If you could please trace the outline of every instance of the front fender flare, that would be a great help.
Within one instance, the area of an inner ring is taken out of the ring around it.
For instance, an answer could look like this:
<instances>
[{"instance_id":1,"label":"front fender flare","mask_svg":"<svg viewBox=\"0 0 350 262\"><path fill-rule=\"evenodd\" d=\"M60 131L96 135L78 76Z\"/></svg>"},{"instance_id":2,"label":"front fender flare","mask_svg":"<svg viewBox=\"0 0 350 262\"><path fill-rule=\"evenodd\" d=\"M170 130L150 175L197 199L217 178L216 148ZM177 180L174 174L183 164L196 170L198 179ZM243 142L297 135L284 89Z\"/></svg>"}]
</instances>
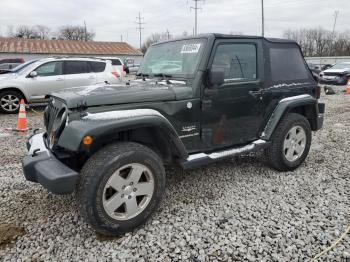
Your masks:
<instances>
[{"instance_id":1,"label":"front fender flare","mask_svg":"<svg viewBox=\"0 0 350 262\"><path fill-rule=\"evenodd\" d=\"M188 156L186 149L173 126L171 124L162 114L155 110L151 109L135 109L131 110L121 110L106 112L90 114L89 113L81 119L70 122L63 131L58 141L57 145L74 152L79 151L83 137L87 135L95 137L99 137L107 135L115 134L119 132L126 131L138 128L149 127L155 127L161 129L172 147L172 149L176 150L179 157L186 159Z\"/></svg>"}]
</instances>

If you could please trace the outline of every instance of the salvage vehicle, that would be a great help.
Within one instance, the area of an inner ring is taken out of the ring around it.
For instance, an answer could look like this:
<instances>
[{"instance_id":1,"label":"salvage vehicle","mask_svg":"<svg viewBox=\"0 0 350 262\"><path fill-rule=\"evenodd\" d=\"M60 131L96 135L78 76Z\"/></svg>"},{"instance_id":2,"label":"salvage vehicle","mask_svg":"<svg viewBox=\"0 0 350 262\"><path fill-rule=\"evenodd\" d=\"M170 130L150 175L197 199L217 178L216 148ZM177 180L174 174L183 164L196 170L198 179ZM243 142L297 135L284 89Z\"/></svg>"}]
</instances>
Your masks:
<instances>
[{"instance_id":1,"label":"salvage vehicle","mask_svg":"<svg viewBox=\"0 0 350 262\"><path fill-rule=\"evenodd\" d=\"M263 149L270 166L280 171L292 171L303 163L309 153L312 132L322 128L325 105L318 102L320 89L308 69L298 44L289 40L215 34L207 34L188 38L173 40L155 44L148 49L135 80L122 85L106 85L87 91L83 88L76 88L52 94L44 115L45 132L36 131L29 139L27 145L29 153L23 160L24 174L27 180L39 183L51 192L58 194L68 194L77 191L78 208L84 218L97 232L108 235L119 235L132 230L146 221L159 205L165 190L165 166L175 166L185 169L196 168L230 157ZM182 68L175 71L166 64L179 64Z\"/></svg>"},{"instance_id":2,"label":"salvage vehicle","mask_svg":"<svg viewBox=\"0 0 350 262\"><path fill-rule=\"evenodd\" d=\"M19 69L9 73L0 75L0 113L18 113L20 105L20 100L23 99L28 103L44 102L46 97L52 92L61 90L66 88L100 84L106 81L110 83L117 83L121 82L120 73L113 69L111 62L99 59L89 58L47 58L32 62L29 62Z\"/></svg>"},{"instance_id":3,"label":"salvage vehicle","mask_svg":"<svg viewBox=\"0 0 350 262\"><path fill-rule=\"evenodd\" d=\"M344 62L333 65L332 67L331 67L319 73L319 82L320 84L339 85L346 85L347 83L350 79L350 62Z\"/></svg>"}]
</instances>

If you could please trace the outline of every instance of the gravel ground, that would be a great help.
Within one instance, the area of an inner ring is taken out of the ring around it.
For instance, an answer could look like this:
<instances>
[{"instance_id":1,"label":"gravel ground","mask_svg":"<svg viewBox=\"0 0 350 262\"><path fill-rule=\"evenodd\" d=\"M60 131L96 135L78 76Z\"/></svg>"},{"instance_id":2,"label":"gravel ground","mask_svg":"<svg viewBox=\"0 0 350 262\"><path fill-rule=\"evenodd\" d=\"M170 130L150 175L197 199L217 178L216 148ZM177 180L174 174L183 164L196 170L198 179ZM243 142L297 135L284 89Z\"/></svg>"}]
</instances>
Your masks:
<instances>
[{"instance_id":1,"label":"gravel ground","mask_svg":"<svg viewBox=\"0 0 350 262\"><path fill-rule=\"evenodd\" d=\"M97 235L84 222L78 213L74 196L59 196L51 194L38 185L25 181L22 173L20 161L26 153L25 136L11 135L3 130L7 127L14 127L16 116L0 115L0 260L9 261L61 261L70 260L101 261L122 260L134 261L206 261L210 260L239 261L306 261L326 248L345 231L350 222L350 160L349 156L350 142L350 95L340 94L323 97L327 111L323 129L315 134L309 156L304 164L294 172L279 173L263 165L260 155L239 157L187 172L177 172L168 169L166 193L161 207L147 223L137 230L120 238L108 238ZM350 261L350 234L344 241L322 258L322 261ZM29 122L32 127L42 127L41 117L30 111Z\"/></svg>"}]
</instances>

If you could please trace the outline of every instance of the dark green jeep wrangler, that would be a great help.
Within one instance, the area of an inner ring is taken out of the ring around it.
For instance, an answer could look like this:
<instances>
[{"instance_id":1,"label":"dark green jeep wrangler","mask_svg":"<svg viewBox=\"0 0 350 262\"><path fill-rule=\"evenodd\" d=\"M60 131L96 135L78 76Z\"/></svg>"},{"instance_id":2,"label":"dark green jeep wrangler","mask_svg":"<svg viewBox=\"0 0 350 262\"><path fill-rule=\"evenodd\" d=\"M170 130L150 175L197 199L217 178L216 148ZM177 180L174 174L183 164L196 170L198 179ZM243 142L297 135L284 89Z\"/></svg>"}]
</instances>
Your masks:
<instances>
[{"instance_id":1,"label":"dark green jeep wrangler","mask_svg":"<svg viewBox=\"0 0 350 262\"><path fill-rule=\"evenodd\" d=\"M28 142L29 154L23 160L24 173L27 180L39 183L52 192L59 194L69 194L76 190L80 210L87 221L98 232L110 235L117 235L131 230L146 221L159 204L165 189L165 165L179 166L185 169L197 167L229 157L262 149L271 166L280 171L294 170L307 158L311 142L311 132L320 129L323 122L324 104L318 102L320 91L302 56L299 46L293 41L255 37L208 34L156 44L149 48L135 80L119 85L108 84L69 89L52 95L44 116L46 131L42 133L35 132Z\"/></svg>"}]
</instances>

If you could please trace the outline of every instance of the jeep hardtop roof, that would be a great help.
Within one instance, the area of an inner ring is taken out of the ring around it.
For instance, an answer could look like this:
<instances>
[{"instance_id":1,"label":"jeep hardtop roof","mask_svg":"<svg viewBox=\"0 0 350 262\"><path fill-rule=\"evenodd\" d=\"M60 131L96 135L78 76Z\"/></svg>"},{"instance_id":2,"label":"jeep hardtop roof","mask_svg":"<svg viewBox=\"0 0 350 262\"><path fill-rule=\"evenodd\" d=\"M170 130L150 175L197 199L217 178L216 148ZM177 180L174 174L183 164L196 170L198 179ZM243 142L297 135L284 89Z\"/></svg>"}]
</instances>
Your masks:
<instances>
[{"instance_id":1,"label":"jeep hardtop roof","mask_svg":"<svg viewBox=\"0 0 350 262\"><path fill-rule=\"evenodd\" d=\"M196 36L190 36L182 37L174 39L162 41L154 44L152 45L156 45L168 42L178 41L181 40L185 40L202 38L213 39L211 40L218 39L262 39L268 42L275 43L288 43L297 44L294 40L278 38L268 38L260 36L242 35L232 35L228 34L212 33L207 33L205 34L200 34Z\"/></svg>"}]
</instances>

